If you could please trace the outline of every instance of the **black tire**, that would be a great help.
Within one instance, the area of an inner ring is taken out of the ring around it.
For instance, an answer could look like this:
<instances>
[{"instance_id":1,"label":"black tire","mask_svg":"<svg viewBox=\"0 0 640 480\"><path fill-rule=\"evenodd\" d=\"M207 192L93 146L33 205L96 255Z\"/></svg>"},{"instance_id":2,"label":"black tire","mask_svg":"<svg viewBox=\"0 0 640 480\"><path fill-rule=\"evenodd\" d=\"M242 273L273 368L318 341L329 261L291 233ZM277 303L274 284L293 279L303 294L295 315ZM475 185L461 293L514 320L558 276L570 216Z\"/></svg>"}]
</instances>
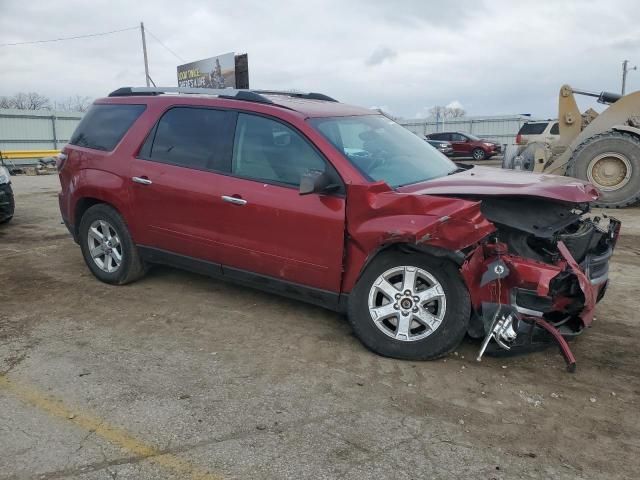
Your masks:
<instances>
[{"instance_id":1,"label":"black tire","mask_svg":"<svg viewBox=\"0 0 640 480\"><path fill-rule=\"evenodd\" d=\"M455 265L449 261L420 254L407 254L397 251L382 253L371 262L364 272L351 293L348 308L348 317L355 334L368 349L383 356L407 360L431 360L444 356L457 347L466 334L470 318L470 300L468 292ZM368 307L369 292L373 284L380 275L390 269L399 266L415 266L428 272L442 285L446 298L446 309L441 323L432 333L425 338L413 341L399 341L385 334L375 325Z\"/></svg>"},{"instance_id":2,"label":"black tire","mask_svg":"<svg viewBox=\"0 0 640 480\"><path fill-rule=\"evenodd\" d=\"M5 224L11 221L14 215L15 209L15 201L13 191L10 183L5 193L7 199L6 201L8 205L7 207L7 211L3 217L0 217L0 224Z\"/></svg>"},{"instance_id":3,"label":"black tire","mask_svg":"<svg viewBox=\"0 0 640 480\"><path fill-rule=\"evenodd\" d=\"M79 232L80 245L85 262L95 277L108 284L123 285L134 281L145 275L145 266L140 258L138 250L131 237L127 227L121 215L111 206L104 204L98 204L91 207L85 212L80 221ZM119 238L122 252L122 260L120 265L114 272L106 272L98 266L89 253L88 237L91 224L98 220L105 221L112 226Z\"/></svg>"},{"instance_id":4,"label":"black tire","mask_svg":"<svg viewBox=\"0 0 640 480\"><path fill-rule=\"evenodd\" d=\"M487 157L485 151L480 148L475 148L472 152L472 156L474 160L479 161L485 160Z\"/></svg>"},{"instance_id":5,"label":"black tire","mask_svg":"<svg viewBox=\"0 0 640 480\"><path fill-rule=\"evenodd\" d=\"M607 191L601 190L601 197L594 202L595 206L607 208L620 208L636 204L640 199L640 139L632 134L615 131L608 131L589 138L577 147L568 162L566 175L584 180L589 180L588 173L589 163L598 155L609 152L623 154L630 163L631 175L628 182L622 187L617 190Z\"/></svg>"},{"instance_id":6,"label":"black tire","mask_svg":"<svg viewBox=\"0 0 640 480\"><path fill-rule=\"evenodd\" d=\"M504 154L502 158L502 169L514 169L514 161L518 153L519 149L519 145L508 145L505 149Z\"/></svg>"}]
</instances>

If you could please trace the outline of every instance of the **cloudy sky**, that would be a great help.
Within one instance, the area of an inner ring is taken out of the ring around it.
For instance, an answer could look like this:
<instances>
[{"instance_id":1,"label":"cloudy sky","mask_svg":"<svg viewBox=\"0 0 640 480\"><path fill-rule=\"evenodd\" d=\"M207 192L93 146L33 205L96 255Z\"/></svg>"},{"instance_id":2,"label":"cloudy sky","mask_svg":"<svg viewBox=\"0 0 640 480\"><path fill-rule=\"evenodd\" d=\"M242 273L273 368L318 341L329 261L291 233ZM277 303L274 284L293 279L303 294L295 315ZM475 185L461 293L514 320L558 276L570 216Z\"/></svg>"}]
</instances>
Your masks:
<instances>
[{"instance_id":1,"label":"cloudy sky","mask_svg":"<svg viewBox=\"0 0 640 480\"><path fill-rule=\"evenodd\" d=\"M620 91L621 63L625 58L640 64L640 10L636 1L540 0L533 1L329 0L282 1L246 0L106 0L0 0L0 44L95 33L134 27L142 20L148 30L181 58L189 62L227 52L249 53L250 85L255 88L308 90L326 93L342 101L369 106L381 106L396 115L407 117L426 115L430 106L459 103L472 115L527 113L540 117L554 116L558 88L564 83L585 89ZM37 91L56 99L75 94L99 97L120 86L145 84L139 31L131 30L104 36L69 41L0 47L0 96L22 91ZM151 36L147 37L151 76L158 85L176 86L176 65L183 63ZM629 73L628 90L640 89L640 70Z\"/></svg>"}]
</instances>

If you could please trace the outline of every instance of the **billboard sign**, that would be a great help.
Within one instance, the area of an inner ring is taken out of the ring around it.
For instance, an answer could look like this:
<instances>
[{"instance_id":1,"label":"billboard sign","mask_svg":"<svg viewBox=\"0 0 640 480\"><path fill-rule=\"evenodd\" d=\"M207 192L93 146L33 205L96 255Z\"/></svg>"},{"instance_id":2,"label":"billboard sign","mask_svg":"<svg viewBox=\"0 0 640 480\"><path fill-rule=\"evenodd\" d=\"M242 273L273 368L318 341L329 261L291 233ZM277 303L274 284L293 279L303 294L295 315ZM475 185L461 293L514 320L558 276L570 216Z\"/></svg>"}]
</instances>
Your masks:
<instances>
[{"instance_id":1,"label":"billboard sign","mask_svg":"<svg viewBox=\"0 0 640 480\"><path fill-rule=\"evenodd\" d=\"M216 89L225 88L236 88L236 57L234 52L229 53L185 64L177 67L178 87L200 88L212 88Z\"/></svg>"}]
</instances>

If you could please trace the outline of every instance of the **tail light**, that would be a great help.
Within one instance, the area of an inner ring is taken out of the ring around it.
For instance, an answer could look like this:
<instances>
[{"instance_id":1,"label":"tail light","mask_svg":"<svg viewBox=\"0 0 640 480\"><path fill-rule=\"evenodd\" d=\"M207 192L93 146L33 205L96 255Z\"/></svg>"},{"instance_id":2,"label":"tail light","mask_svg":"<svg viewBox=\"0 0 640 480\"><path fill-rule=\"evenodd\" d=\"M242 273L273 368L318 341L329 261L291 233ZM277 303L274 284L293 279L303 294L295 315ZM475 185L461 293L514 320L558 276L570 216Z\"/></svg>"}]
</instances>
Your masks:
<instances>
[{"instance_id":1,"label":"tail light","mask_svg":"<svg viewBox=\"0 0 640 480\"><path fill-rule=\"evenodd\" d=\"M520 145L522 142L522 135L518 133L516 137L516 144Z\"/></svg>"},{"instance_id":2,"label":"tail light","mask_svg":"<svg viewBox=\"0 0 640 480\"><path fill-rule=\"evenodd\" d=\"M63 168L66 162L67 158L68 158L66 153L62 152L55 156L57 172L58 171L59 173Z\"/></svg>"}]
</instances>

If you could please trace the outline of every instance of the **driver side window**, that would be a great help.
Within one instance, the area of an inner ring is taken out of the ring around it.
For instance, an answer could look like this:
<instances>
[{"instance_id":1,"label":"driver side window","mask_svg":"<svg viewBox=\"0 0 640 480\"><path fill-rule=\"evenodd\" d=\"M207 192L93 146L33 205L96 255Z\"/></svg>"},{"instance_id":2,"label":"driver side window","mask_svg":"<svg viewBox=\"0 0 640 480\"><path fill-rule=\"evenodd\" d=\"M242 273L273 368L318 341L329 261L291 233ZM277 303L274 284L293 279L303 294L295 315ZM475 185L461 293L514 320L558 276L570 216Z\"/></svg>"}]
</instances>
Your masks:
<instances>
[{"instance_id":1,"label":"driver side window","mask_svg":"<svg viewBox=\"0 0 640 480\"><path fill-rule=\"evenodd\" d=\"M232 164L232 174L245 178L294 186L299 187L301 176L311 170L325 171L326 165L324 160L299 133L279 122L264 117L241 113L238 117L235 136Z\"/></svg>"}]
</instances>

